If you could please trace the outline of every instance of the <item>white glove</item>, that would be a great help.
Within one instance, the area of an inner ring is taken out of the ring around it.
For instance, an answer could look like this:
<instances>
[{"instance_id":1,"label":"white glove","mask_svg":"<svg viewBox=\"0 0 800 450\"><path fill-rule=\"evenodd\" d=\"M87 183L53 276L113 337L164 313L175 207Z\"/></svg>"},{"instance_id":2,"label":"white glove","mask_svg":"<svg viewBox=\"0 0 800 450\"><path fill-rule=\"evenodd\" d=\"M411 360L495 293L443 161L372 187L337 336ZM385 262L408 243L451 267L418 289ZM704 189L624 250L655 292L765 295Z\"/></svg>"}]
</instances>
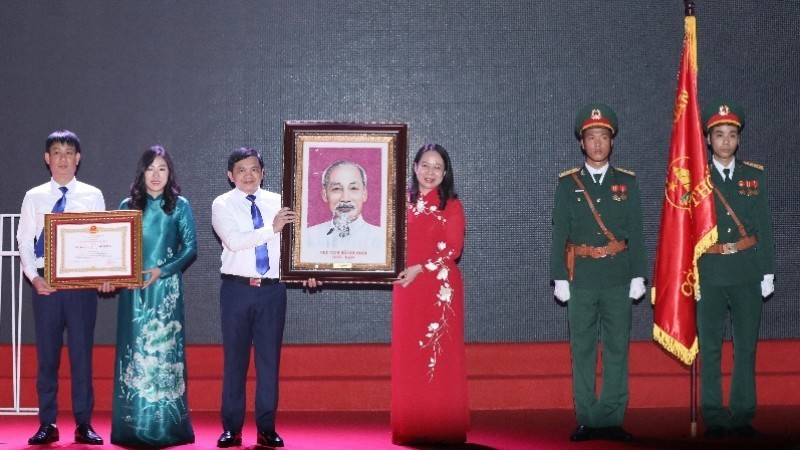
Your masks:
<instances>
[{"instance_id":1,"label":"white glove","mask_svg":"<svg viewBox=\"0 0 800 450\"><path fill-rule=\"evenodd\" d=\"M634 300L641 298L645 293L646 291L644 283L644 278L640 277L636 277L631 280L629 292L629 297Z\"/></svg>"},{"instance_id":2,"label":"white glove","mask_svg":"<svg viewBox=\"0 0 800 450\"><path fill-rule=\"evenodd\" d=\"M554 295L557 299L563 303L565 303L569 300L570 296L569 283L567 280L555 280L554 283L555 286L554 291Z\"/></svg>"},{"instance_id":3,"label":"white glove","mask_svg":"<svg viewBox=\"0 0 800 450\"><path fill-rule=\"evenodd\" d=\"M765 274L761 283L761 289L762 297L766 298L771 295L774 291L774 274Z\"/></svg>"}]
</instances>

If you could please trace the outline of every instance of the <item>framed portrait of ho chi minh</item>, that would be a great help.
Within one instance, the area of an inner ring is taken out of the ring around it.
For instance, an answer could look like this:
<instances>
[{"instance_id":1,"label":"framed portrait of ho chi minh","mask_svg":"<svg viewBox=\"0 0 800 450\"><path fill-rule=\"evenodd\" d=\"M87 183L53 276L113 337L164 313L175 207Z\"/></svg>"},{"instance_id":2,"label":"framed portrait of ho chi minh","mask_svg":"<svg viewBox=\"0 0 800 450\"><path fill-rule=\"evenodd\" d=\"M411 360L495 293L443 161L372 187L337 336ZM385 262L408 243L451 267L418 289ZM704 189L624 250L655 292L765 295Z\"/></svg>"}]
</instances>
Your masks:
<instances>
[{"instance_id":1,"label":"framed portrait of ho chi minh","mask_svg":"<svg viewBox=\"0 0 800 450\"><path fill-rule=\"evenodd\" d=\"M298 221L283 229L281 245L281 280L298 281L313 278L327 282L354 283L391 283L405 267L405 250L407 123L353 123L310 121L287 121L284 125L283 205L298 213Z\"/></svg>"},{"instance_id":2,"label":"framed portrait of ho chi minh","mask_svg":"<svg viewBox=\"0 0 800 450\"><path fill-rule=\"evenodd\" d=\"M137 210L119 210L115 211L46 214L44 226L45 233L45 280L55 289L83 289L97 287L106 282L118 287L140 287L142 283L142 212Z\"/></svg>"}]
</instances>

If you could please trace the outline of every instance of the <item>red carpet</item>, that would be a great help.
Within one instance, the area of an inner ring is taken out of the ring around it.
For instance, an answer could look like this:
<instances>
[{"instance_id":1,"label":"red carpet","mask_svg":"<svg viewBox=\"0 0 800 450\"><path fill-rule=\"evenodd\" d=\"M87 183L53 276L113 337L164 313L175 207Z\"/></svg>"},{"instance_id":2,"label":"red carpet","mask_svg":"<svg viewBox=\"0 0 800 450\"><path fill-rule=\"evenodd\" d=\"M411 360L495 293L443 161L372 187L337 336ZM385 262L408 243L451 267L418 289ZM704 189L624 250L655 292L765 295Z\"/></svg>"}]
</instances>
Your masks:
<instances>
[{"instance_id":1,"label":"red carpet","mask_svg":"<svg viewBox=\"0 0 800 450\"><path fill-rule=\"evenodd\" d=\"M759 411L754 424L765 436L753 442L730 438L715 442L690 437L688 419L688 372L649 341L631 344L631 403L625 426L637 439L625 444L602 441L572 443L566 438L575 426L572 402L568 343L506 344L471 344L467 346L472 427L467 445L456 448L475 450L572 449L775 449L800 450L800 367L800 347L797 340L760 341L757 368ZM378 344L285 346L281 368L281 394L277 429L287 443L286 450L375 450L404 448L391 445L389 425L389 345ZM220 346L191 346L187 349L189 368L189 397L197 442L180 449L213 449L221 431L218 413L220 399L221 351ZM113 378L113 346L95 346L95 428L105 439L109 439L111 390ZM37 416L0 416L0 449L36 449L26 445L28 439L38 428ZM59 399L63 441L48 448L120 448L112 445L92 447L72 443L73 426L70 411L68 358L63 358ZM21 407L35 406L35 348L27 344L23 349ZM0 345L0 407L12 405L10 352L7 345ZM255 431L251 417L244 431L245 444L241 449L255 449ZM723 369L726 393L730 375L730 345L725 346ZM253 368L249 379L248 409L252 411Z\"/></svg>"},{"instance_id":2,"label":"red carpet","mask_svg":"<svg viewBox=\"0 0 800 450\"><path fill-rule=\"evenodd\" d=\"M689 436L688 414L685 409L629 409L625 426L637 439L628 443L597 441L570 443L567 438L575 425L572 411L562 410L473 411L468 444L456 447L411 447L418 449L460 449L471 450L502 449L506 450L557 449L605 450L610 449L773 449L800 450L800 407L761 407L754 425L764 434L761 438L754 440L731 438L711 442L700 437L693 439ZM278 431L286 442L286 450L398 450L409 447L392 446L387 412L295 412L278 412ZM36 431L39 422L35 416L0 416L0 450L11 449L66 448L79 450L123 448L109 444L102 446L89 446L73 443L71 437L73 430L69 411L62 411L60 415L62 441L48 447L26 446L27 438ZM172 448L179 449L213 449L220 432L218 414L214 412L195 412L192 416L197 440L195 444ZM110 417L108 412L95 413L94 428L107 440L109 435ZM244 445L238 449L248 450L255 449L255 431L251 414L244 430Z\"/></svg>"}]
</instances>

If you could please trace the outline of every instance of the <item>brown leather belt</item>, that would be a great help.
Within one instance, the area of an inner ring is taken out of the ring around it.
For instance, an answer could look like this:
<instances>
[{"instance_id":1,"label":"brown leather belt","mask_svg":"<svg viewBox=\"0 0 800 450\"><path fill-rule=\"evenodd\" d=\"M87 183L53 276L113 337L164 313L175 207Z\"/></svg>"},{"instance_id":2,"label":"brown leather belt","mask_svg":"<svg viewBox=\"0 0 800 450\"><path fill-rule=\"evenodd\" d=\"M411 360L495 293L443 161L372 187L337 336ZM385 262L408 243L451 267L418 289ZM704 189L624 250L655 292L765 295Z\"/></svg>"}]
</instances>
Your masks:
<instances>
[{"instance_id":1,"label":"brown leather belt","mask_svg":"<svg viewBox=\"0 0 800 450\"><path fill-rule=\"evenodd\" d=\"M627 248L627 241L612 241L605 246L599 247L593 247L586 244L571 244L574 248L574 255L580 257L603 258L607 256L612 256L623 251Z\"/></svg>"},{"instance_id":2,"label":"brown leather belt","mask_svg":"<svg viewBox=\"0 0 800 450\"><path fill-rule=\"evenodd\" d=\"M705 253L714 254L733 254L747 249L753 246L757 243L757 236L745 236L738 241L732 243L716 244L710 247Z\"/></svg>"}]
</instances>

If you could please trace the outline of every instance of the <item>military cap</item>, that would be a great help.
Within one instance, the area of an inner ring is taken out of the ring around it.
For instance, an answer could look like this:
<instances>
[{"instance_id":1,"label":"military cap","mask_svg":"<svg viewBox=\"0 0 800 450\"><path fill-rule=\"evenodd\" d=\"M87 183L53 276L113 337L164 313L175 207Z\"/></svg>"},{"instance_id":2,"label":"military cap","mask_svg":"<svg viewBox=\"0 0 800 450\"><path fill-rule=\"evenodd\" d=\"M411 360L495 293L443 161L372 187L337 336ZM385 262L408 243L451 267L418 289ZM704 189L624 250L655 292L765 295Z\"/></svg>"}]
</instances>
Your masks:
<instances>
[{"instance_id":1,"label":"military cap","mask_svg":"<svg viewBox=\"0 0 800 450\"><path fill-rule=\"evenodd\" d=\"M600 103L593 103L585 106L580 110L576 117L575 124L575 134L577 139L581 139L583 131L590 128L600 127L609 129L612 133L612 137L616 135L618 128L618 122L617 117L613 110L607 105Z\"/></svg>"},{"instance_id":2,"label":"military cap","mask_svg":"<svg viewBox=\"0 0 800 450\"><path fill-rule=\"evenodd\" d=\"M708 104L702 113L704 130L707 134L712 127L720 125L735 125L741 130L745 124L744 110L735 102L725 99L718 99Z\"/></svg>"}]
</instances>

